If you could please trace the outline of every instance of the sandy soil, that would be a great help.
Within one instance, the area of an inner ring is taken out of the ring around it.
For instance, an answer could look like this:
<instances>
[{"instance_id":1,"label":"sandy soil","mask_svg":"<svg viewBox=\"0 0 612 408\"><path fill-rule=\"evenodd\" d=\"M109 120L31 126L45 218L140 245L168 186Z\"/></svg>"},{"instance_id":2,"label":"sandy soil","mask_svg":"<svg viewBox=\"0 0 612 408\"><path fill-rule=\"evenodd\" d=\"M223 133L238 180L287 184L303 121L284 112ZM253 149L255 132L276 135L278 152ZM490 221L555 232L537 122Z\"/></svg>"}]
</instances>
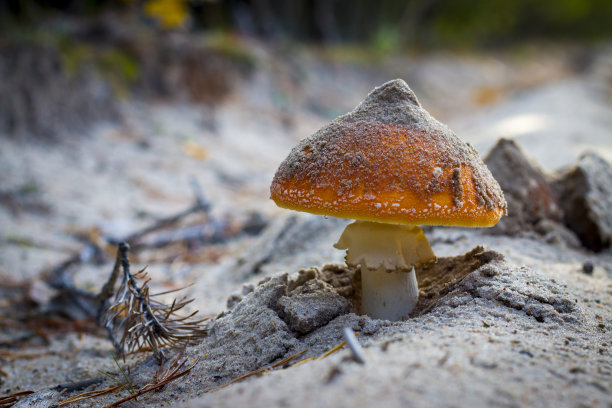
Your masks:
<instances>
[{"instance_id":1,"label":"sandy soil","mask_svg":"<svg viewBox=\"0 0 612 408\"><path fill-rule=\"evenodd\" d=\"M318 270L299 281L299 269L342 261L343 254L332 247L347 221L293 213L276 208L267 195L273 172L294 144L330 119L353 108L375 86L390 78L403 77L414 89L423 105L484 154L499 137L512 137L549 172L570 164L586 149L593 149L612 162L612 107L603 56L587 72L575 73L563 58L554 53L518 63L507 57L468 57L441 55L414 60L388 60L380 67L356 68L341 62L323 62L313 53L299 57L304 72L311 72L296 89L276 83L270 56L264 58L251 81L241 83L227 103L212 112L194 105L125 101L122 124L97 124L88 135L73 135L57 145L27 144L0 138L0 184L5 197L0 208L0 275L3 279L0 313L4 313L20 298L14 288L26 285L31 301L44 299L44 280L51 268L83 249L83 237L120 237L191 206L195 195L189 180L195 179L212 205L210 218L241 223L256 211L268 225L261 234L188 249L178 246L144 251L132 260L135 268L147 265L154 290L166 290L194 282L186 291L202 315L216 315L210 335L184 352L189 364L197 363L187 376L139 399L130 406L372 406L509 406L612 407L612 367L610 331L612 324L612 251L596 254L557 243L548 243L536 235L493 236L477 230L434 228L426 232L438 257L462 256L478 245L485 245L477 254L450 260L462 272L451 279L436 271L422 271L421 289L429 295L417 314L402 323L373 320L348 311L342 299L352 296L336 283L351 274L340 268L335 281ZM61 384L101 377L100 371L118 372L110 343L101 332L49 331L42 339L25 328L13 327L0 334L0 395L29 389L38 392L16 406L52 406L74 394L49 389ZM100 288L112 268L112 253L99 265L87 262L72 270L77 286L89 290ZM319 357L342 341L342 328L351 327L359 336L367 362L358 364L346 347L326 357L295 364L299 359ZM150 382L158 368L150 356L143 354L127 359L132 380L138 387ZM308 322L289 318L289 310L306 310L308 294L323 305ZM299 354L282 366L223 387L235 378ZM80 406L103 406L128 394L122 391L82 402ZM105 378L85 390L100 389L113 384ZM593 274L582 273L585 261L594 264ZM214 114L215 127L206 126ZM292 102L279 105L279 97Z\"/></svg>"}]
</instances>

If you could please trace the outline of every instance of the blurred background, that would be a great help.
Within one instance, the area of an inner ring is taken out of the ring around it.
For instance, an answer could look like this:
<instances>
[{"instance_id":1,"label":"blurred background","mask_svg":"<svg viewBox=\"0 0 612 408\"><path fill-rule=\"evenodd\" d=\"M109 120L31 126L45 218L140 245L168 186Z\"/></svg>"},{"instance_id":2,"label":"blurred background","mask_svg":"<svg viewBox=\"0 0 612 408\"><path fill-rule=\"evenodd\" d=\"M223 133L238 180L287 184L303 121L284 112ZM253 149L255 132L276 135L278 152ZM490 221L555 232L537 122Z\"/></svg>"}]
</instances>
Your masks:
<instances>
[{"instance_id":1,"label":"blurred background","mask_svg":"<svg viewBox=\"0 0 612 408\"><path fill-rule=\"evenodd\" d=\"M134 97L159 100L180 100L198 103L211 109L220 104L239 86L261 71L269 71L270 89L258 90L278 112L289 123L296 104L327 119L349 110L368 89L393 76L403 77L442 119L465 113L475 106L489 105L522 90L578 72L589 71L609 48L608 42L612 34L612 3L606 0L495 0L412 0L402 1L294 0L6 0L0 3L0 68L3 80L0 105L0 132L15 137L25 136L60 137L64 130L90 124L91 119L118 119L118 102ZM364 84L355 98L338 88L353 88L353 80ZM364 77L335 81L355 74L360 69ZM334 90L328 94L312 95L325 90Z\"/></svg>"},{"instance_id":2,"label":"blurred background","mask_svg":"<svg viewBox=\"0 0 612 408\"><path fill-rule=\"evenodd\" d=\"M583 151L593 150L612 161L612 3L608 0L378 0L31 0L0 0L0 273L28 279L89 245L98 250L113 240L128 237L166 217L182 213L198 197L208 201L205 214L182 223L187 229L163 238L164 243L178 242L182 249L150 253L150 271L163 279L183 280L203 274L201 265L218 265L228 259L237 260L249 244L233 238L261 231L272 219L289 215L268 200L268 187L275 170L297 141L358 104L372 88L397 77L406 80L425 108L477 148L483 157L500 137L515 139L526 155L550 174L573 163ZM332 250L320 258L341 257ZM219 290L221 303L228 291ZM219 245L234 240L237 246Z\"/></svg>"}]
</instances>

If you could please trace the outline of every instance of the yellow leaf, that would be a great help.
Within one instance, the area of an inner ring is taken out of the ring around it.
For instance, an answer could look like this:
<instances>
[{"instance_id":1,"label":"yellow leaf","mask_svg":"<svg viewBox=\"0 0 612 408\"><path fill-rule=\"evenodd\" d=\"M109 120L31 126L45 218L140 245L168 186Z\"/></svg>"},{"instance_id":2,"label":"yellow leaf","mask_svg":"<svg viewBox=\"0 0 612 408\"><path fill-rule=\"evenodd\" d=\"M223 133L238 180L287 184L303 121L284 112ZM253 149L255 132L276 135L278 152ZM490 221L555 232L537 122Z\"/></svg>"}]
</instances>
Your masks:
<instances>
[{"instance_id":1,"label":"yellow leaf","mask_svg":"<svg viewBox=\"0 0 612 408\"><path fill-rule=\"evenodd\" d=\"M149 0L144 7L144 13L158 21L163 27L168 29L175 28L183 24L186 20L189 13L187 4L187 0Z\"/></svg>"},{"instance_id":2,"label":"yellow leaf","mask_svg":"<svg viewBox=\"0 0 612 408\"><path fill-rule=\"evenodd\" d=\"M185 154L190 157L199 160L205 160L208 155L208 150L204 147L191 140L185 141L182 146L182 149Z\"/></svg>"}]
</instances>

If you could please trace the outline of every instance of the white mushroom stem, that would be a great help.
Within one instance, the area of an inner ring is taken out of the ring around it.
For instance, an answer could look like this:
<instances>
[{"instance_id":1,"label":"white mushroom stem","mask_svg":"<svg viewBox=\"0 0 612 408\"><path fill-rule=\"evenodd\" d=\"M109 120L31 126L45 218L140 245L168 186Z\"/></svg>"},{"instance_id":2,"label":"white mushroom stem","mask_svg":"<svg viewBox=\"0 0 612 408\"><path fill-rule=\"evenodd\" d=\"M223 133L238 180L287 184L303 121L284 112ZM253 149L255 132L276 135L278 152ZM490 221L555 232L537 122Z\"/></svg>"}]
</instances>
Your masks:
<instances>
[{"instance_id":1,"label":"white mushroom stem","mask_svg":"<svg viewBox=\"0 0 612 408\"><path fill-rule=\"evenodd\" d=\"M418 287L413 266L436 259L435 256L421 228L417 226L407 225L387 224L364 221L356 221L346 227L335 247L348 250L345 258L348 265L361 268L362 290L362 312L371 317L395 321L407 317L416 305L418 298Z\"/></svg>"},{"instance_id":2,"label":"white mushroom stem","mask_svg":"<svg viewBox=\"0 0 612 408\"><path fill-rule=\"evenodd\" d=\"M414 266L410 272L403 270L399 270L388 272L382 267L376 270L370 269L362 265L361 270L362 292L362 311L370 317L395 321L400 320L408 316L417 304L419 291Z\"/></svg>"}]
</instances>

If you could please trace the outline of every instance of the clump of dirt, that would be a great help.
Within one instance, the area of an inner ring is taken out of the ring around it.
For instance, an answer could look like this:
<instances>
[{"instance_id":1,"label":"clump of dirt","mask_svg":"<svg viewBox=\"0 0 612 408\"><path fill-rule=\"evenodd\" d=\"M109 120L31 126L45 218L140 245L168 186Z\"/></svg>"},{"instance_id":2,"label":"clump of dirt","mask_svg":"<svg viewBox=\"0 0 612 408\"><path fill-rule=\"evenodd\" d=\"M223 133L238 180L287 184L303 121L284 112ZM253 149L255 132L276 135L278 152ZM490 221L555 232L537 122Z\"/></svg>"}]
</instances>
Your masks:
<instances>
[{"instance_id":1,"label":"clump of dirt","mask_svg":"<svg viewBox=\"0 0 612 408\"><path fill-rule=\"evenodd\" d=\"M337 316L348 313L352 307L349 300L338 293L332 285L318 278L316 268L300 271L297 279L290 282L287 288L287 294L280 298L277 305L279 314L287 323L292 331L301 334L306 334L326 324Z\"/></svg>"}]
</instances>

